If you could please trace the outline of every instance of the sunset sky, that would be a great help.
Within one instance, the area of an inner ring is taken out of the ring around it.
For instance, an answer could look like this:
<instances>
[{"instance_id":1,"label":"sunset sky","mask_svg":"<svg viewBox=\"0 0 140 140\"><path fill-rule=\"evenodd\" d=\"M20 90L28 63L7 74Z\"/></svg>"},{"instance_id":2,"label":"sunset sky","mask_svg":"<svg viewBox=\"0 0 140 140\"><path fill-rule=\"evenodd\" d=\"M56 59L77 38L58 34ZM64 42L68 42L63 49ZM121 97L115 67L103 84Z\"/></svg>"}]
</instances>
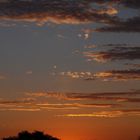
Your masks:
<instances>
[{"instance_id":1,"label":"sunset sky","mask_svg":"<svg viewBox=\"0 0 140 140\"><path fill-rule=\"evenodd\" d=\"M140 0L0 0L0 138L15 135L22 130L26 130L30 131L37 130L43 131L64 140L137 140L140 135Z\"/></svg>"}]
</instances>

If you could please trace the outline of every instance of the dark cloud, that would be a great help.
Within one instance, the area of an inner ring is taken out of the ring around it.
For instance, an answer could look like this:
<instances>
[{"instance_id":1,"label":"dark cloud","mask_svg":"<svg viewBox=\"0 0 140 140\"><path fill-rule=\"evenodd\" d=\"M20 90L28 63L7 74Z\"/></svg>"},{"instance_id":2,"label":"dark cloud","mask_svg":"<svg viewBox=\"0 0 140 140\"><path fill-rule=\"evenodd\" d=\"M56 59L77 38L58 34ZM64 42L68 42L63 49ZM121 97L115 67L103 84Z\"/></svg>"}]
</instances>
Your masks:
<instances>
[{"instance_id":1,"label":"dark cloud","mask_svg":"<svg viewBox=\"0 0 140 140\"><path fill-rule=\"evenodd\" d=\"M74 100L72 101L77 100L101 100L105 101L114 100L120 102L138 102L136 103L140 102L140 97L139 99L140 93L140 92L138 89L137 91L133 90L134 91L122 92L109 92L93 93L64 93L50 92L42 93L43 97L43 98L46 97L50 97L55 98L61 100ZM41 93L37 93L38 92L34 93L28 93L28 94L26 93L27 96L34 97L38 97L36 98L40 97L40 95ZM100 104L101 106L106 104ZM76 104L74 105L79 105L77 104ZM92 105L97 105L95 104L94 104ZM110 105L108 104L107 104L105 105ZM37 96L38 94L39 96Z\"/></svg>"},{"instance_id":2,"label":"dark cloud","mask_svg":"<svg viewBox=\"0 0 140 140\"><path fill-rule=\"evenodd\" d=\"M120 20L120 19L115 21L113 24L113 22L109 24L109 26L102 27L95 30L95 31L102 32L140 32L140 25L139 27L140 23L140 16L136 16L138 17L132 17L134 18L127 19L124 21L125 20Z\"/></svg>"},{"instance_id":3,"label":"dark cloud","mask_svg":"<svg viewBox=\"0 0 140 140\"><path fill-rule=\"evenodd\" d=\"M93 30L95 31L102 32L140 32L140 28L139 26L140 22L140 18L139 16L131 18L126 20L120 19L117 15L117 13L121 10L115 5L122 5L125 7L133 8L139 10L140 6L140 4L139 0L114 0L116 1L110 0L38 0L40 1L32 0L23 0L25 1L17 0L5 0L7 1L2 0L0 3L0 20L12 20L19 21L36 22L41 25L42 24L47 22L51 22L59 24L71 24L92 23L96 22L101 23L105 23L109 25L98 29ZM97 8L94 4L98 4L100 8Z\"/></svg>"},{"instance_id":4,"label":"dark cloud","mask_svg":"<svg viewBox=\"0 0 140 140\"><path fill-rule=\"evenodd\" d=\"M122 5L126 7L133 8L135 9L140 8L140 1L138 0L86 0L89 2L95 2L101 4L108 3L113 4L117 4Z\"/></svg>"},{"instance_id":5,"label":"dark cloud","mask_svg":"<svg viewBox=\"0 0 140 140\"><path fill-rule=\"evenodd\" d=\"M113 100L119 102L130 102L135 103L133 102L137 103L140 102L140 98L135 97L137 94L139 97L140 93L139 91L134 91L132 92L110 92L106 93L108 92L102 93L76 93L66 94L66 97L64 98L71 100L101 100L106 101Z\"/></svg>"},{"instance_id":6,"label":"dark cloud","mask_svg":"<svg viewBox=\"0 0 140 140\"><path fill-rule=\"evenodd\" d=\"M140 8L140 1L138 0L121 0L121 2L120 3L125 6L128 7L133 8L137 8L135 9Z\"/></svg>"},{"instance_id":7,"label":"dark cloud","mask_svg":"<svg viewBox=\"0 0 140 140\"><path fill-rule=\"evenodd\" d=\"M118 81L123 80L123 81L134 80L140 80L140 70L138 69L130 69L128 70L115 70L103 72L96 73L95 76L95 77L100 79L107 80L107 81L110 80Z\"/></svg>"},{"instance_id":8,"label":"dark cloud","mask_svg":"<svg viewBox=\"0 0 140 140\"><path fill-rule=\"evenodd\" d=\"M131 60L140 59L140 47L133 47L117 46L117 44L115 48L114 46L114 48L109 50L96 52L97 51L88 51L83 53L86 58L87 56L87 59L91 61L94 60L100 62L105 62L109 60L111 61L116 60L125 60L123 59Z\"/></svg>"},{"instance_id":9,"label":"dark cloud","mask_svg":"<svg viewBox=\"0 0 140 140\"><path fill-rule=\"evenodd\" d=\"M46 22L50 21L56 23L61 23L76 24L80 23L99 22L110 22L114 21L115 17L111 16L113 13L118 13L116 12L118 11L113 8L108 8L101 9L99 10L95 8L95 10L91 5L91 1L87 2L84 0L76 0L78 1L72 0L73 1L65 0L46 0L34 1L36 0L30 1L18 1L20 0L13 1L13 0L8 2L8 1L0 3L0 19L6 20L8 19L12 20L16 20L33 22Z\"/></svg>"}]
</instances>

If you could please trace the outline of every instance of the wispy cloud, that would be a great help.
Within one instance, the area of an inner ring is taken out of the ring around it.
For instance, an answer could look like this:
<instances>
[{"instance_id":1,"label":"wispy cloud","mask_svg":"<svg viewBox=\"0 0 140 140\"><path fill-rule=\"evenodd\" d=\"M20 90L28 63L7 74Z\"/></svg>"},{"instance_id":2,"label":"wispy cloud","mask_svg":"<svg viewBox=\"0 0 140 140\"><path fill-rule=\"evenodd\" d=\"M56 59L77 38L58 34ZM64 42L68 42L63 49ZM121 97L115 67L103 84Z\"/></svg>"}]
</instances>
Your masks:
<instances>
[{"instance_id":1,"label":"wispy cloud","mask_svg":"<svg viewBox=\"0 0 140 140\"><path fill-rule=\"evenodd\" d=\"M30 70L26 71L27 76L28 75L31 75L33 73L32 70Z\"/></svg>"},{"instance_id":2,"label":"wispy cloud","mask_svg":"<svg viewBox=\"0 0 140 140\"><path fill-rule=\"evenodd\" d=\"M136 80L140 80L140 70L138 69L130 69L128 70L114 70L102 72L96 73L95 76L97 78L102 79L106 81L112 80L115 81L121 81ZM88 80L93 80L89 78Z\"/></svg>"},{"instance_id":3,"label":"wispy cloud","mask_svg":"<svg viewBox=\"0 0 140 140\"><path fill-rule=\"evenodd\" d=\"M109 93L87 93L83 94L85 93L81 94L83 93L79 94L78 93L76 94L77 93L73 94L67 94L67 98L65 99L72 100L87 100L100 101L98 100L106 101L110 101L112 100L118 102L131 102L138 103L140 102L140 98L136 98L135 95L140 95L140 93L138 92L115 92L117 93L113 92L111 94L111 92ZM129 97L127 96L130 95Z\"/></svg>"},{"instance_id":4,"label":"wispy cloud","mask_svg":"<svg viewBox=\"0 0 140 140\"><path fill-rule=\"evenodd\" d=\"M117 21L108 25L110 26L105 26L94 30L94 31L101 32L140 32L140 27L138 26L140 23L140 17L138 16L136 17L135 17L125 20L115 20Z\"/></svg>"},{"instance_id":5,"label":"wispy cloud","mask_svg":"<svg viewBox=\"0 0 140 140\"><path fill-rule=\"evenodd\" d=\"M25 92L25 95L32 98L33 96L33 98L46 97L51 97L60 99L65 97L65 93L57 92Z\"/></svg>"},{"instance_id":6,"label":"wispy cloud","mask_svg":"<svg viewBox=\"0 0 140 140\"><path fill-rule=\"evenodd\" d=\"M135 107L136 109L139 105L140 101L140 92L138 89L137 91L133 90L134 91L122 92L114 92L88 93L77 93L69 92L63 93L59 92L26 92L22 98L18 98L14 100L11 100L0 98L0 111L32 111L44 111L63 110L79 110L83 111L88 109L89 110L98 110L103 111L107 109L107 110L118 109L124 109L129 107L130 109ZM127 105L131 103L132 107L131 107Z\"/></svg>"},{"instance_id":7,"label":"wispy cloud","mask_svg":"<svg viewBox=\"0 0 140 140\"><path fill-rule=\"evenodd\" d=\"M95 73L89 72L75 72L77 71L73 72L70 71L66 72L61 72L60 75L63 76L69 77L73 79L77 79L90 80L95 80L110 81L121 81L136 80L140 80L140 70L138 69L130 69L126 70L112 70L100 72Z\"/></svg>"},{"instance_id":8,"label":"wispy cloud","mask_svg":"<svg viewBox=\"0 0 140 140\"><path fill-rule=\"evenodd\" d=\"M23 99L13 100L9 100L1 99L0 102L0 111L38 111L47 110L45 111L50 110L70 110L89 108L112 108L119 107L122 105L116 104L106 103L102 104L92 103L79 103L75 102L71 103L48 103L47 100L43 101L39 99L34 100L30 99L27 96L27 100ZM36 97L38 97L37 95Z\"/></svg>"},{"instance_id":9,"label":"wispy cloud","mask_svg":"<svg viewBox=\"0 0 140 140\"><path fill-rule=\"evenodd\" d=\"M140 64L127 63L125 63L126 66L130 66L136 68L140 68Z\"/></svg>"},{"instance_id":10,"label":"wispy cloud","mask_svg":"<svg viewBox=\"0 0 140 140\"><path fill-rule=\"evenodd\" d=\"M90 104L76 103L59 103L55 104L43 103L39 103L41 104L36 104L42 109L73 109L88 108L107 108L116 107L120 107L120 105L118 104Z\"/></svg>"},{"instance_id":11,"label":"wispy cloud","mask_svg":"<svg viewBox=\"0 0 140 140\"><path fill-rule=\"evenodd\" d=\"M68 114L60 115L58 116L69 117L92 117L107 118L113 118L117 117L130 116L140 116L140 110L117 110L115 111L105 111L95 112L87 114Z\"/></svg>"},{"instance_id":12,"label":"wispy cloud","mask_svg":"<svg viewBox=\"0 0 140 140\"><path fill-rule=\"evenodd\" d=\"M94 76L94 74L90 72L87 71L85 72L80 71L82 72L75 72L77 71L71 72L73 71L69 71L67 72L61 72L60 75L69 77L74 79L78 79L81 78L85 79L89 77L89 78Z\"/></svg>"},{"instance_id":13,"label":"wispy cloud","mask_svg":"<svg viewBox=\"0 0 140 140\"><path fill-rule=\"evenodd\" d=\"M33 112L40 111L40 109L34 108L36 109L30 108L0 108L0 111L13 111L24 112L22 111L27 112Z\"/></svg>"},{"instance_id":14,"label":"wispy cloud","mask_svg":"<svg viewBox=\"0 0 140 140\"><path fill-rule=\"evenodd\" d=\"M103 51L87 51L83 52L84 56L89 60L87 61L91 61L95 60L93 61L104 62L108 61L121 60L131 60L140 59L140 47L132 47L126 46L128 47L124 46L117 46L117 43L116 46L114 45L115 47L111 49Z\"/></svg>"},{"instance_id":15,"label":"wispy cloud","mask_svg":"<svg viewBox=\"0 0 140 140\"><path fill-rule=\"evenodd\" d=\"M41 97L45 98L43 97L50 98L55 98L59 100L70 100L74 101L79 100L94 100L92 101L96 100L109 101L113 100L119 102L138 102L136 103L140 102L140 98L135 96L140 96L140 91L129 91L127 92L109 92L93 93L70 93L72 92L64 93L50 92L38 93L40 92L32 93L26 93L27 96L32 97L38 97L36 98L40 97L40 93L42 95L44 95ZM92 105L98 105L100 106L105 105L103 104L94 104ZM105 104L106 105L112 105L110 104ZM77 105L79 104L74 104ZM39 96L37 96L38 94Z\"/></svg>"}]
</instances>

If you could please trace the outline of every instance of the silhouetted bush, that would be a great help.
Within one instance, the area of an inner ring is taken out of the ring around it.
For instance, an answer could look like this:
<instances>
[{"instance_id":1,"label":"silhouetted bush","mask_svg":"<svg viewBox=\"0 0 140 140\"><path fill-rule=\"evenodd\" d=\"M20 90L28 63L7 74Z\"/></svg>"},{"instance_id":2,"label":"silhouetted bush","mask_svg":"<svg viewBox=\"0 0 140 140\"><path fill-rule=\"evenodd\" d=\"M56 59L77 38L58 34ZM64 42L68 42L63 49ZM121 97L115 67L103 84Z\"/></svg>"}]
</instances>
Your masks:
<instances>
[{"instance_id":1,"label":"silhouetted bush","mask_svg":"<svg viewBox=\"0 0 140 140\"><path fill-rule=\"evenodd\" d=\"M12 136L5 138L2 139L5 140L59 140L59 139L50 135L46 134L44 134L44 133L40 131L36 131L31 133L27 131L23 131L17 134L19 135L16 136L10 137Z\"/></svg>"}]
</instances>

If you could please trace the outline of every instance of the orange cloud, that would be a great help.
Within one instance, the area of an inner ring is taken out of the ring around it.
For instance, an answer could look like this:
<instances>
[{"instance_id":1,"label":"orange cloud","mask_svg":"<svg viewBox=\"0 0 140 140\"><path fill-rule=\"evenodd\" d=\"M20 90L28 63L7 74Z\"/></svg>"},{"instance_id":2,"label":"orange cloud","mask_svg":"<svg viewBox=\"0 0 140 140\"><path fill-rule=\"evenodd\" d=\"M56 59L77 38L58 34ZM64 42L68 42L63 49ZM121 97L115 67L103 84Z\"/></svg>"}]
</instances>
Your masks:
<instances>
[{"instance_id":1,"label":"orange cloud","mask_svg":"<svg viewBox=\"0 0 140 140\"><path fill-rule=\"evenodd\" d=\"M103 72L96 73L95 76L97 78L102 79L106 81L112 80L115 81L121 81L136 80L140 80L140 70L138 69L131 69L129 70L115 70Z\"/></svg>"},{"instance_id":2,"label":"orange cloud","mask_svg":"<svg viewBox=\"0 0 140 140\"><path fill-rule=\"evenodd\" d=\"M82 72L84 71L78 72L74 71L74 72L69 71L67 72L61 72L60 75L63 76L69 77L73 79L77 79L90 80L95 80L110 81L121 81L136 80L140 80L140 70L138 69L130 69L126 70L114 70L99 72L95 73L89 72Z\"/></svg>"},{"instance_id":3,"label":"orange cloud","mask_svg":"<svg viewBox=\"0 0 140 140\"><path fill-rule=\"evenodd\" d=\"M13 99L13 100L6 99L0 98L0 111L39 111L58 110L72 110L95 109L99 109L101 110L106 109L110 109L119 108L117 109L123 108L127 108L130 102L132 106L132 110L137 104L137 108L140 102L140 91L138 90L132 90L134 91L118 92L114 92L88 93L81 93L65 92L67 93L59 92L26 92L22 98ZM113 103L111 102L114 101Z\"/></svg>"},{"instance_id":4,"label":"orange cloud","mask_svg":"<svg viewBox=\"0 0 140 140\"><path fill-rule=\"evenodd\" d=\"M140 101L140 97L139 99L140 93L139 89L138 91L133 90L135 91L118 92L109 92L93 93L77 93L65 92L67 93L60 92L62 93L54 92L44 92L43 91L42 96L44 100L44 97L49 98L56 98L58 100L68 100L72 101L89 100L94 100L92 101L96 100L109 101L113 100L119 102L124 102L139 103ZM81 106L97 106L95 107L99 106L102 107L107 106L105 107L109 106L108 107L110 106L112 107L115 105L111 104L93 104L95 103L91 104L76 104L78 103L72 105ZM28 96L31 98L36 98L40 97L40 92L35 92L37 93L30 93L26 94L28 98ZM38 94L39 96L36 95ZM60 105L59 103L58 105Z\"/></svg>"},{"instance_id":5,"label":"orange cloud","mask_svg":"<svg viewBox=\"0 0 140 140\"><path fill-rule=\"evenodd\" d=\"M68 117L92 117L107 118L113 118L117 117L130 116L140 116L140 110L118 110L116 111L105 111L97 112L86 114L67 114L61 115L59 116Z\"/></svg>"},{"instance_id":6,"label":"orange cloud","mask_svg":"<svg viewBox=\"0 0 140 140\"><path fill-rule=\"evenodd\" d=\"M47 100L41 101L43 100L38 99L34 100L31 99L33 98L30 98L26 97L28 98L25 98L21 99L23 98L16 100L9 100L1 99L0 102L0 111L7 111L5 110L10 111L34 111L51 110L71 110L75 109L90 108L106 108L117 107L121 106L117 104L97 104L91 103L93 104L89 103L91 104L85 103L86 104L82 103L75 103L77 102L69 103L48 103ZM35 97L38 98L38 96Z\"/></svg>"},{"instance_id":7,"label":"orange cloud","mask_svg":"<svg viewBox=\"0 0 140 140\"><path fill-rule=\"evenodd\" d=\"M94 61L92 60L99 62L115 61L118 60L136 60L140 59L140 47L127 45L128 44L106 44L108 45L99 46L100 48L103 47L109 48L111 49L97 51L97 50L87 51L83 52L83 54L87 59L89 61ZM96 48L98 49L98 47ZM90 46L89 47L90 49Z\"/></svg>"},{"instance_id":8,"label":"orange cloud","mask_svg":"<svg viewBox=\"0 0 140 140\"><path fill-rule=\"evenodd\" d=\"M51 22L58 24L63 24L61 23L68 24L77 24L81 23L100 22L109 22L107 21L113 18L111 15L117 14L117 10L114 8L110 6L109 7L104 5L104 9L103 10L103 5L101 9L99 9L94 8L91 6L92 2L93 1L89 2L81 0L79 1L59 0L51 1L53 0L48 0L46 1L13 1L9 1L1 2L0 5L0 19L3 20L14 20L21 21L36 22L40 23Z\"/></svg>"}]
</instances>

